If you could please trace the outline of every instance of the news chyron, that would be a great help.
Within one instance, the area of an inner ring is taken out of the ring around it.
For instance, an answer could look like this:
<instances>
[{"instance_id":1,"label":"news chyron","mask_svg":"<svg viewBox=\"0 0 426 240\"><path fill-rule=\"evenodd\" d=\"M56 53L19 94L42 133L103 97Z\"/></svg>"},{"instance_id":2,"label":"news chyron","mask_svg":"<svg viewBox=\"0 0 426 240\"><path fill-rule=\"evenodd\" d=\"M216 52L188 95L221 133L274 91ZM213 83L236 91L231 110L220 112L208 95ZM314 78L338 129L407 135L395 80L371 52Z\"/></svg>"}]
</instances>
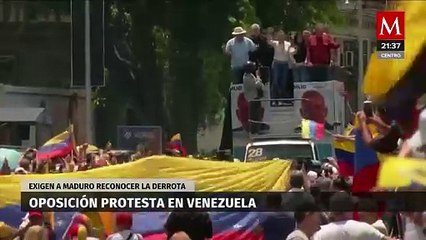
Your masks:
<instances>
[{"instance_id":1,"label":"news chyron","mask_svg":"<svg viewBox=\"0 0 426 240\"><path fill-rule=\"evenodd\" d=\"M259 204L255 197L241 194L229 196L225 194L219 194L215 193L209 194L203 192L197 193L194 181L183 179L105 179L64 179L42 180L25 180L21 181L21 210L26 211L69 212L83 212L88 211L115 212L119 211L132 212L143 212L180 210L185 211L203 211L207 209L211 211L252 211L257 209Z\"/></svg>"},{"instance_id":2,"label":"news chyron","mask_svg":"<svg viewBox=\"0 0 426 240\"><path fill-rule=\"evenodd\" d=\"M405 47L405 13L401 11L382 11L376 13L376 28L377 50L377 54L379 59L404 59Z\"/></svg>"}]
</instances>

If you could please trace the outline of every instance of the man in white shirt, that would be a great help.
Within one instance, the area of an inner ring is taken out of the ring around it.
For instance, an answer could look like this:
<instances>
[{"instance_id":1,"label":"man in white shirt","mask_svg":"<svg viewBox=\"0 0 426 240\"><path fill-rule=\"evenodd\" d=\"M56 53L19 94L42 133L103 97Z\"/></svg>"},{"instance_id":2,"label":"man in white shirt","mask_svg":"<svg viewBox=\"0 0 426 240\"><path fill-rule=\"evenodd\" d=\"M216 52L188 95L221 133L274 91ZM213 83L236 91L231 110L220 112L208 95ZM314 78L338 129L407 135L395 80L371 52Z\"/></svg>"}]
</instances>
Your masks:
<instances>
[{"instance_id":1,"label":"man in white shirt","mask_svg":"<svg viewBox=\"0 0 426 240\"><path fill-rule=\"evenodd\" d=\"M295 204L295 209L294 217L297 223L297 229L291 233L287 236L286 240L309 240L314 233L319 230L320 218L320 213L318 207L315 202L313 196L306 192L304 193L298 193L298 198Z\"/></svg>"},{"instance_id":2,"label":"man in white shirt","mask_svg":"<svg viewBox=\"0 0 426 240\"><path fill-rule=\"evenodd\" d=\"M378 203L373 199L363 198L365 199L361 199L358 203L359 219L362 223L363 222L367 223L371 225L382 233L386 235L388 235L388 231L386 226L382 219L380 219L378 215L379 209Z\"/></svg>"},{"instance_id":3,"label":"man in white shirt","mask_svg":"<svg viewBox=\"0 0 426 240\"><path fill-rule=\"evenodd\" d=\"M386 236L382 233L369 224L362 222L351 220L355 204L354 205L354 200L348 193L344 192L337 192L330 198L329 202L330 206L330 210L334 211L330 214L333 216L334 222L321 226L321 229L313 235L312 239L315 240L387 240L393 239Z\"/></svg>"},{"instance_id":4,"label":"man in white shirt","mask_svg":"<svg viewBox=\"0 0 426 240\"><path fill-rule=\"evenodd\" d=\"M133 224L133 217L131 213L116 213L116 222L117 232L108 236L107 240L143 240L143 237L139 234L134 233L130 230Z\"/></svg>"},{"instance_id":5,"label":"man in white shirt","mask_svg":"<svg viewBox=\"0 0 426 240\"><path fill-rule=\"evenodd\" d=\"M231 57L231 67L234 77L233 84L241 84L243 80L244 69L244 65L249 61L249 53L255 51L257 47L250 38L245 37L246 31L241 27L236 27L232 33L234 37L229 40L226 44L225 49L225 53Z\"/></svg>"},{"instance_id":6,"label":"man in white shirt","mask_svg":"<svg viewBox=\"0 0 426 240\"><path fill-rule=\"evenodd\" d=\"M425 213L419 212L412 212L414 213L409 213L405 214L405 226L404 239L415 240L426 240L426 236L423 232L424 221L425 217Z\"/></svg>"},{"instance_id":7,"label":"man in white shirt","mask_svg":"<svg viewBox=\"0 0 426 240\"><path fill-rule=\"evenodd\" d=\"M418 129L413 135L413 136L404 143L399 153L399 156L404 157L409 157L421 159L425 159L426 157L426 109L423 109L421 113L420 114L418 122Z\"/></svg>"},{"instance_id":8,"label":"man in white shirt","mask_svg":"<svg viewBox=\"0 0 426 240\"><path fill-rule=\"evenodd\" d=\"M288 98L290 95L290 89L287 89L288 82L289 78L289 74L290 64L292 64L294 60L293 56L295 52L295 48L291 47L291 43L285 40L286 37L284 31L280 30L277 34L277 41L273 40L272 39L271 44L274 48L274 55L272 67L272 98L276 99L283 98ZM278 102L278 104L283 104L282 102ZM277 104L277 102L274 103Z\"/></svg>"}]
</instances>

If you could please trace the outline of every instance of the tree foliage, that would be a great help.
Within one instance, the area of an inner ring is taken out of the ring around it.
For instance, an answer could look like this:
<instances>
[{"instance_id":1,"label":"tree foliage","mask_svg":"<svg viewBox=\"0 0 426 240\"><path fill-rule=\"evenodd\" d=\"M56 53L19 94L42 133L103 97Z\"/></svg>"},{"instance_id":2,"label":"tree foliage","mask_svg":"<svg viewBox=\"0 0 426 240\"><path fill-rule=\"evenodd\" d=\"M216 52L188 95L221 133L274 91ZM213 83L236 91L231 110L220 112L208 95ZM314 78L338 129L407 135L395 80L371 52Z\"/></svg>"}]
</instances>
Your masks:
<instances>
[{"instance_id":1,"label":"tree foliage","mask_svg":"<svg viewBox=\"0 0 426 240\"><path fill-rule=\"evenodd\" d=\"M222 52L222 46L229 37L233 27L238 26L247 27L256 21L265 26L280 26L287 30L301 30L311 23L320 22L340 22L339 15L334 0L317 1L313 0L182 0L136 0L134 1L107 1L109 10L106 16L109 24L107 30L107 64L109 76L106 88L101 90L99 94L105 97L105 108L98 109L98 118L104 119L99 141L107 141L105 129L115 129L114 125L127 124L139 124L162 125L167 137L176 132L181 132L185 143L190 151L196 151L196 135L199 123L214 119L223 108L230 81L229 60ZM132 109L134 113L132 119L122 112L127 109Z\"/></svg>"},{"instance_id":2,"label":"tree foliage","mask_svg":"<svg viewBox=\"0 0 426 240\"><path fill-rule=\"evenodd\" d=\"M283 0L279 1L273 0L252 0L253 5L256 6L257 16L261 19L263 26L274 26L279 27L287 31L299 31L307 28L314 23L339 24L345 23L343 17L337 9L337 5L335 0L320 0L322 1L308 0L301 1L295 0Z\"/></svg>"}]
</instances>

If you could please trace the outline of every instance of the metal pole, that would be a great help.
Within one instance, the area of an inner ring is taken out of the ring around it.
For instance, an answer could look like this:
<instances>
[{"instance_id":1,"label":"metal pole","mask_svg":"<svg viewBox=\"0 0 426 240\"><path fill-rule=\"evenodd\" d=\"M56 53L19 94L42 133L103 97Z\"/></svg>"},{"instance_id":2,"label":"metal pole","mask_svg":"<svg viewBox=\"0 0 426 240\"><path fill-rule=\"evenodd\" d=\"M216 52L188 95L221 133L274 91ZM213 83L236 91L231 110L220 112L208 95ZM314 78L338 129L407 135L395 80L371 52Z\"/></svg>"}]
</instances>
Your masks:
<instances>
[{"instance_id":1,"label":"metal pole","mask_svg":"<svg viewBox=\"0 0 426 240\"><path fill-rule=\"evenodd\" d=\"M357 95L358 109L361 109L364 100L363 87L364 68L363 49L363 41L362 34L363 26L362 28L363 20L363 11L362 6L363 0L357 0L357 5L356 3L357 8L358 28L358 33L357 37L359 50L358 48L358 79L357 90L358 94Z\"/></svg>"},{"instance_id":2,"label":"metal pole","mask_svg":"<svg viewBox=\"0 0 426 240\"><path fill-rule=\"evenodd\" d=\"M86 114L86 142L91 143L93 139L92 136L92 118L91 87L91 69L90 46L90 0L85 0L85 80Z\"/></svg>"}]
</instances>

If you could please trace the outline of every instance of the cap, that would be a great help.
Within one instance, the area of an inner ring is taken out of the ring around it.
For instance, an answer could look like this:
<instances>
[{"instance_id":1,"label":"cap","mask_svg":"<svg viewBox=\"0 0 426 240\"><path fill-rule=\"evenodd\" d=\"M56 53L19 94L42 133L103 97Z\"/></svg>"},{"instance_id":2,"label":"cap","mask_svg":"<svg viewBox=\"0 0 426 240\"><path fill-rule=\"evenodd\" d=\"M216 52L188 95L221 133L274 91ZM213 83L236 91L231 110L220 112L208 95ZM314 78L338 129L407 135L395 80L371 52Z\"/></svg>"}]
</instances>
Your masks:
<instances>
[{"instance_id":1,"label":"cap","mask_svg":"<svg viewBox=\"0 0 426 240\"><path fill-rule=\"evenodd\" d=\"M67 235L67 236L72 238L86 235L87 237L87 229L84 225L80 224L72 224L68 230Z\"/></svg>"},{"instance_id":2,"label":"cap","mask_svg":"<svg viewBox=\"0 0 426 240\"><path fill-rule=\"evenodd\" d=\"M28 172L22 167L17 167L14 172L16 173L14 174L27 174Z\"/></svg>"},{"instance_id":3,"label":"cap","mask_svg":"<svg viewBox=\"0 0 426 240\"><path fill-rule=\"evenodd\" d=\"M131 227L133 223L133 215L130 213L116 213L116 225L127 226L125 227L131 228Z\"/></svg>"},{"instance_id":4,"label":"cap","mask_svg":"<svg viewBox=\"0 0 426 240\"><path fill-rule=\"evenodd\" d=\"M43 213L41 212L37 212L33 211L35 212L29 212L28 215L29 218L34 217L43 217Z\"/></svg>"},{"instance_id":5,"label":"cap","mask_svg":"<svg viewBox=\"0 0 426 240\"><path fill-rule=\"evenodd\" d=\"M87 215L79 213L77 213L74 217L73 222L71 223L76 224L80 224L90 229L91 224L90 219Z\"/></svg>"},{"instance_id":6,"label":"cap","mask_svg":"<svg viewBox=\"0 0 426 240\"><path fill-rule=\"evenodd\" d=\"M339 192L337 192L332 195L329 200L329 207L330 211L335 212L345 212L354 211L357 201L357 199L353 197L348 193L343 191Z\"/></svg>"}]
</instances>

